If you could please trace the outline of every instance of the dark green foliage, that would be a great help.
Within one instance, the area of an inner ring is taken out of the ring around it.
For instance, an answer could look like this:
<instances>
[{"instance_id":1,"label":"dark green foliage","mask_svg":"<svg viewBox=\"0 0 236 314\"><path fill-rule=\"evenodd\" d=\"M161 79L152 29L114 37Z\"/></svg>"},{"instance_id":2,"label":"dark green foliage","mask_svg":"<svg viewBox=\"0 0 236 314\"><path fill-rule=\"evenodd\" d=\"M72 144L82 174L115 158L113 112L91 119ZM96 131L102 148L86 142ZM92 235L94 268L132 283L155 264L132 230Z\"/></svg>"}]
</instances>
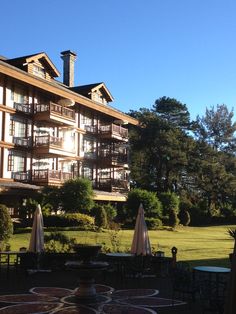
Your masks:
<instances>
[{"instance_id":1,"label":"dark green foliage","mask_svg":"<svg viewBox=\"0 0 236 314\"><path fill-rule=\"evenodd\" d=\"M95 216L95 225L99 228L106 228L107 226L107 215L106 211L102 205L98 205L93 209Z\"/></svg>"},{"instance_id":2,"label":"dark green foliage","mask_svg":"<svg viewBox=\"0 0 236 314\"><path fill-rule=\"evenodd\" d=\"M140 205L140 203L142 203L144 208L145 213L145 217L154 218L160 218L162 217L162 213L161 204L156 195L154 192L150 192L142 189L132 189L128 194L128 196L126 206L126 219L130 219L134 222L138 213L138 209Z\"/></svg>"},{"instance_id":3,"label":"dark green foliage","mask_svg":"<svg viewBox=\"0 0 236 314\"><path fill-rule=\"evenodd\" d=\"M8 209L5 205L1 204L0 205L0 248L2 244L2 243L7 241L8 240L9 240L12 235L13 231L13 226L12 222Z\"/></svg>"},{"instance_id":4,"label":"dark green foliage","mask_svg":"<svg viewBox=\"0 0 236 314\"><path fill-rule=\"evenodd\" d=\"M155 105L153 106L153 110L164 120L176 126L177 127L184 129L189 129L190 127L190 115L189 113L186 105L180 102L173 98L165 97L161 97L155 101Z\"/></svg>"},{"instance_id":5,"label":"dark green foliage","mask_svg":"<svg viewBox=\"0 0 236 314\"><path fill-rule=\"evenodd\" d=\"M184 209L181 209L179 213L179 215L180 223L185 226L188 226L190 223L191 219L189 211Z\"/></svg>"},{"instance_id":6,"label":"dark green foliage","mask_svg":"<svg viewBox=\"0 0 236 314\"><path fill-rule=\"evenodd\" d=\"M68 212L74 212L88 214L93 206L94 204L92 197L93 195L92 183L88 179L82 178L77 178L75 179L66 181L61 188L61 201L63 209Z\"/></svg>"},{"instance_id":7,"label":"dark green foliage","mask_svg":"<svg viewBox=\"0 0 236 314\"><path fill-rule=\"evenodd\" d=\"M19 208L19 215L22 220L24 220L28 217L30 217L32 218L38 204L39 203L35 200L30 198L26 199L24 199L23 203Z\"/></svg>"},{"instance_id":8,"label":"dark green foliage","mask_svg":"<svg viewBox=\"0 0 236 314\"><path fill-rule=\"evenodd\" d=\"M44 186L42 190L40 199L39 201L42 207L42 211L44 211L45 208L47 208L49 212L54 211L56 212L61 204L61 190L59 187L53 186Z\"/></svg>"},{"instance_id":9,"label":"dark green foliage","mask_svg":"<svg viewBox=\"0 0 236 314\"><path fill-rule=\"evenodd\" d=\"M162 225L162 221L158 218L145 218L145 219L147 226L148 230L158 230Z\"/></svg>"},{"instance_id":10,"label":"dark green foliage","mask_svg":"<svg viewBox=\"0 0 236 314\"><path fill-rule=\"evenodd\" d=\"M179 221L177 213L174 209L171 209L169 213L169 226L172 226L170 227L175 228L179 223Z\"/></svg>"},{"instance_id":11,"label":"dark green foliage","mask_svg":"<svg viewBox=\"0 0 236 314\"><path fill-rule=\"evenodd\" d=\"M44 226L47 227L66 227L73 226L80 227L81 230L89 230L94 229L94 218L91 217L85 214L75 213L68 213L68 214L44 216Z\"/></svg>"},{"instance_id":12,"label":"dark green foliage","mask_svg":"<svg viewBox=\"0 0 236 314\"><path fill-rule=\"evenodd\" d=\"M116 208L109 203L108 204L104 204L103 207L106 212L107 216L107 221L109 224L114 220L117 215L117 211Z\"/></svg>"},{"instance_id":13,"label":"dark green foliage","mask_svg":"<svg viewBox=\"0 0 236 314\"><path fill-rule=\"evenodd\" d=\"M77 241L73 238L71 238L61 232L52 232L54 233L47 234L46 233L44 237L45 245L45 251L48 252L58 252L62 253L73 252L73 248L76 242Z\"/></svg>"},{"instance_id":14,"label":"dark green foliage","mask_svg":"<svg viewBox=\"0 0 236 314\"><path fill-rule=\"evenodd\" d=\"M165 216L169 216L171 211L177 212L175 213L178 214L179 210L179 200L178 196L174 193L170 192L164 192L159 195L159 198L162 204L163 211L163 215Z\"/></svg>"}]
</instances>

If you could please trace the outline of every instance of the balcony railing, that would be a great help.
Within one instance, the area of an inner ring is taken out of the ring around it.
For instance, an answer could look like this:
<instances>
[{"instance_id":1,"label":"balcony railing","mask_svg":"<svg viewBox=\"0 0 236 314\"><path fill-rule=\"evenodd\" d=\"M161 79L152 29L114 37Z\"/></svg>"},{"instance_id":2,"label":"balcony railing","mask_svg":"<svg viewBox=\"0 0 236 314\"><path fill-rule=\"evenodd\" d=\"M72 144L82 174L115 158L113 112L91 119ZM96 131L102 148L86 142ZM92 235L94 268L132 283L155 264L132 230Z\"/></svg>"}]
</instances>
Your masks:
<instances>
[{"instance_id":1,"label":"balcony railing","mask_svg":"<svg viewBox=\"0 0 236 314\"><path fill-rule=\"evenodd\" d=\"M35 113L44 112L54 113L60 116L73 120L75 120L75 112L74 110L57 104L52 102L51 102L47 104L37 104L35 107Z\"/></svg>"},{"instance_id":2,"label":"balcony railing","mask_svg":"<svg viewBox=\"0 0 236 314\"><path fill-rule=\"evenodd\" d=\"M94 187L100 190L111 192L119 191L122 192L128 192L129 190L129 185L127 180L113 179L104 178L100 178L98 182L96 183Z\"/></svg>"},{"instance_id":3,"label":"balcony railing","mask_svg":"<svg viewBox=\"0 0 236 314\"><path fill-rule=\"evenodd\" d=\"M21 112L25 112L23 113L30 114L32 111L32 106L30 104L26 104L18 103L14 102L13 104L13 108L17 110L15 111Z\"/></svg>"},{"instance_id":4,"label":"balcony railing","mask_svg":"<svg viewBox=\"0 0 236 314\"><path fill-rule=\"evenodd\" d=\"M13 143L18 146L29 147L32 145L32 138L30 137L15 137L14 135L13 139Z\"/></svg>"},{"instance_id":5,"label":"balcony railing","mask_svg":"<svg viewBox=\"0 0 236 314\"><path fill-rule=\"evenodd\" d=\"M59 148L63 148L63 139L61 138L56 137L48 135L45 135L41 136L35 136L34 146L38 147L47 146L55 146Z\"/></svg>"},{"instance_id":6,"label":"balcony railing","mask_svg":"<svg viewBox=\"0 0 236 314\"><path fill-rule=\"evenodd\" d=\"M102 134L109 134L118 136L124 138L128 138L128 131L127 129L117 125L113 124L108 124L110 125L103 125L99 126L99 133Z\"/></svg>"},{"instance_id":7,"label":"balcony railing","mask_svg":"<svg viewBox=\"0 0 236 314\"><path fill-rule=\"evenodd\" d=\"M12 179L16 180L17 181L21 181L28 182L30 179L30 173L28 172L19 171L17 172L12 172Z\"/></svg>"},{"instance_id":8,"label":"balcony railing","mask_svg":"<svg viewBox=\"0 0 236 314\"><path fill-rule=\"evenodd\" d=\"M111 163L120 164L124 164L128 162L128 157L127 153L123 152L125 153L118 152L116 151L110 152L106 150L101 150L99 153L99 158L105 161L105 160L109 160Z\"/></svg>"},{"instance_id":9,"label":"balcony railing","mask_svg":"<svg viewBox=\"0 0 236 314\"><path fill-rule=\"evenodd\" d=\"M72 178L72 173L66 172L64 172L60 170L39 169L35 170L33 170L32 175L32 181L42 182L46 182L55 181L63 182Z\"/></svg>"},{"instance_id":10,"label":"balcony railing","mask_svg":"<svg viewBox=\"0 0 236 314\"><path fill-rule=\"evenodd\" d=\"M99 127L90 125L86 125L85 124L84 129L89 133L97 134L98 132L98 128Z\"/></svg>"}]
</instances>

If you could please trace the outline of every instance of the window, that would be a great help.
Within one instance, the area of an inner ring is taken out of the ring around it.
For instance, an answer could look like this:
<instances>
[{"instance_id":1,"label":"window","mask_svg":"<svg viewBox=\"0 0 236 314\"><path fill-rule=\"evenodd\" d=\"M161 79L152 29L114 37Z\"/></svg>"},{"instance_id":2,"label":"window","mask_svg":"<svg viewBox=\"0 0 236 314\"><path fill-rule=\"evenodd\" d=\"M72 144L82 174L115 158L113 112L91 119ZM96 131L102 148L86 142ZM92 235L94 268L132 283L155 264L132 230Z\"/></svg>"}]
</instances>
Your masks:
<instances>
[{"instance_id":1,"label":"window","mask_svg":"<svg viewBox=\"0 0 236 314\"><path fill-rule=\"evenodd\" d=\"M46 73L45 69L37 65L33 65L33 75L43 78L46 78Z\"/></svg>"},{"instance_id":2,"label":"window","mask_svg":"<svg viewBox=\"0 0 236 314\"><path fill-rule=\"evenodd\" d=\"M14 86L16 87L11 91L11 101L12 99L15 103L22 104L26 104L28 101L28 97L26 96L26 92L23 87L18 86Z\"/></svg>"},{"instance_id":3,"label":"window","mask_svg":"<svg viewBox=\"0 0 236 314\"><path fill-rule=\"evenodd\" d=\"M8 157L8 171L21 172L25 170L25 157L21 156L18 156L11 154Z\"/></svg>"}]
</instances>

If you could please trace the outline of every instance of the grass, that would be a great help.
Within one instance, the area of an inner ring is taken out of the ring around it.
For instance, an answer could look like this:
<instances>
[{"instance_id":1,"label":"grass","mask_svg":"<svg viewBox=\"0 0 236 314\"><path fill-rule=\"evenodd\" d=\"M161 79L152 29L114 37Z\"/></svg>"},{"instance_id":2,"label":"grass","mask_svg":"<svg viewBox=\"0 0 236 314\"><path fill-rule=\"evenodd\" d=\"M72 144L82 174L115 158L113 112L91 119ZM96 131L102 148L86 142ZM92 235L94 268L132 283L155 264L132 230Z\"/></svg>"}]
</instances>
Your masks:
<instances>
[{"instance_id":1,"label":"grass","mask_svg":"<svg viewBox=\"0 0 236 314\"><path fill-rule=\"evenodd\" d=\"M165 256L171 256L171 248L174 246L178 248L177 259L190 262L193 265L207 264L219 266L229 266L229 253L231 253L233 249L234 243L233 239L228 235L227 231L230 227L234 230L235 226L211 226L209 227L179 227L174 231L165 230L149 231L149 234L151 245L155 251L160 250L165 252ZM68 236L76 238L78 243L97 244L102 244L103 246L112 248L111 241L111 231L96 232L82 231L64 231ZM118 234L118 239L120 243L119 250L122 251L129 251L131 246L133 230L121 230ZM12 250L17 250L23 246L28 247L30 235L28 232L24 234L15 234L9 242Z\"/></svg>"}]
</instances>

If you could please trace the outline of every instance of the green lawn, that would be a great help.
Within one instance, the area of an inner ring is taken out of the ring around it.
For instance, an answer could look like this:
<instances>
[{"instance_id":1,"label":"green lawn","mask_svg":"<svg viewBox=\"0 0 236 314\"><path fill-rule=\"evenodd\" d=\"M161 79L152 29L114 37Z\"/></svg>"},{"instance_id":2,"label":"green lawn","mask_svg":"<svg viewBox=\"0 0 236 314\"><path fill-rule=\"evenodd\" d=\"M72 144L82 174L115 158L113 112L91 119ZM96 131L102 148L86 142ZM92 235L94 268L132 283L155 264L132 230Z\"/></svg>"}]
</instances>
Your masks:
<instances>
[{"instance_id":1,"label":"green lawn","mask_svg":"<svg viewBox=\"0 0 236 314\"><path fill-rule=\"evenodd\" d=\"M199 264L205 264L228 266L229 261L228 256L232 251L234 243L227 233L228 228L235 228L236 226L213 226L209 227L180 227L175 231L162 230L154 231L149 231L150 242L155 251L160 250L164 251L166 256L171 256L171 248L174 246L178 248L177 259L188 261L192 264L196 265ZM71 237L75 237L79 243L101 243L107 247L111 247L111 234L109 231L103 232L70 231L66 231L66 234ZM132 242L133 230L121 230L118 234L120 244L120 251L129 251ZM23 246L29 247L28 246L30 234L15 234L10 241L11 249L16 250Z\"/></svg>"}]
</instances>

